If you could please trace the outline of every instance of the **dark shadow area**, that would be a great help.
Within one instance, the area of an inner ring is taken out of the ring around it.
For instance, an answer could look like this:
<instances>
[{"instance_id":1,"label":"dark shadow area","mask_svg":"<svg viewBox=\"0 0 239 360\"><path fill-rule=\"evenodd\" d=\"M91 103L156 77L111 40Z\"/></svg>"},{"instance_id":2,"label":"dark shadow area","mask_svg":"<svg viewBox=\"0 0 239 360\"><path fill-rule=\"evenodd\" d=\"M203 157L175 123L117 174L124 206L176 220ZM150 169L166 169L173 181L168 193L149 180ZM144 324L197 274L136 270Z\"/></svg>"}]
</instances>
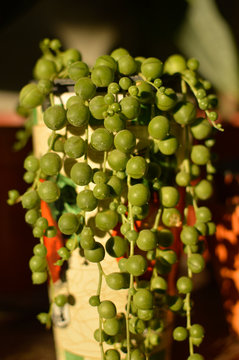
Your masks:
<instances>
[{"instance_id":1,"label":"dark shadow area","mask_svg":"<svg viewBox=\"0 0 239 360\"><path fill-rule=\"evenodd\" d=\"M0 358L3 360L55 360L55 353L53 337L51 330L47 330L36 320L36 313L30 306L29 308L10 310L5 311L2 315L0 311L0 327L1 345Z\"/></svg>"}]
</instances>

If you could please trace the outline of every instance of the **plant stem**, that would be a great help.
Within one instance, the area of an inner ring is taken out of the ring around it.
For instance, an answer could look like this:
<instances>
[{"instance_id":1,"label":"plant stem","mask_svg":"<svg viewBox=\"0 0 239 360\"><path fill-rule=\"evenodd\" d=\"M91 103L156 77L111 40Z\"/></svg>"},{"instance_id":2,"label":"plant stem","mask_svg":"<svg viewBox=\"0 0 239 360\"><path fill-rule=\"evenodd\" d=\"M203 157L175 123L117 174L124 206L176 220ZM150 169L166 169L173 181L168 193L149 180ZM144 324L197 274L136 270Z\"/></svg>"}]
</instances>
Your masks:
<instances>
[{"instance_id":1,"label":"plant stem","mask_svg":"<svg viewBox=\"0 0 239 360\"><path fill-rule=\"evenodd\" d=\"M48 152L50 152L53 148L54 143L55 139L55 135L56 135L55 131L53 129L51 136L51 140L48 148Z\"/></svg>"},{"instance_id":2,"label":"plant stem","mask_svg":"<svg viewBox=\"0 0 239 360\"><path fill-rule=\"evenodd\" d=\"M185 158L182 164L186 172L186 173L191 174L190 163L190 155L191 145L189 135L189 125L185 126ZM189 331L191 327L191 294L187 293L185 298L184 301L186 308L187 330ZM191 195L194 208L198 206L197 205L192 186L187 186L187 190L190 194ZM190 356L194 354L192 339L189 335L189 350ZM189 259L191 255L191 250L190 246L187 246L187 259ZM190 270L188 266L187 273L188 271L188 276L191 280L192 276L192 273L191 268ZM187 209L189 204L185 204L185 209ZM185 86L186 84L183 79L182 82L182 87L184 82Z\"/></svg>"},{"instance_id":3,"label":"plant stem","mask_svg":"<svg viewBox=\"0 0 239 360\"><path fill-rule=\"evenodd\" d=\"M99 323L100 339L99 344L101 355L101 360L104 360L105 358L103 345L102 328L102 318L99 314ZM100 296L102 284L102 280L104 273L102 267L100 263L97 263L97 265L99 273L98 284L97 291L96 295Z\"/></svg>"},{"instance_id":4,"label":"plant stem","mask_svg":"<svg viewBox=\"0 0 239 360\"><path fill-rule=\"evenodd\" d=\"M51 106L54 106L55 104L54 98L54 94L52 92L49 94L50 102Z\"/></svg>"},{"instance_id":5,"label":"plant stem","mask_svg":"<svg viewBox=\"0 0 239 360\"><path fill-rule=\"evenodd\" d=\"M131 301L132 293L130 290L134 288L134 277L131 273L130 276L130 284L128 294L128 298L126 310L126 328L127 348L127 360L130 360L131 356L131 343L129 327L129 318ZM134 221L132 211L132 205L129 201L128 208L129 209L128 216L128 222L129 220L131 226L131 230L134 230ZM132 240L130 243L130 256L134 256L134 243ZM130 188L131 184L131 177L127 175L127 181L128 189Z\"/></svg>"},{"instance_id":6,"label":"plant stem","mask_svg":"<svg viewBox=\"0 0 239 360\"><path fill-rule=\"evenodd\" d=\"M39 183L40 176L41 172L41 169L39 168L36 173L36 176L32 185L32 188L35 189L38 187Z\"/></svg>"},{"instance_id":7,"label":"plant stem","mask_svg":"<svg viewBox=\"0 0 239 360\"><path fill-rule=\"evenodd\" d=\"M187 161L187 165L185 166L188 166L187 170L190 174L190 160L189 162L190 154L190 149L191 151L190 147L189 130L189 126L187 126L189 125L185 126L185 148L186 146L185 151L185 158Z\"/></svg>"},{"instance_id":8,"label":"plant stem","mask_svg":"<svg viewBox=\"0 0 239 360\"><path fill-rule=\"evenodd\" d=\"M84 161L87 162L88 145L89 136L89 132L88 125L85 130L85 137L86 149L84 157Z\"/></svg>"},{"instance_id":9,"label":"plant stem","mask_svg":"<svg viewBox=\"0 0 239 360\"><path fill-rule=\"evenodd\" d=\"M182 77L181 82L181 90L183 95L186 95L187 93L187 86L185 81Z\"/></svg>"},{"instance_id":10,"label":"plant stem","mask_svg":"<svg viewBox=\"0 0 239 360\"><path fill-rule=\"evenodd\" d=\"M162 208L160 207L157 212L155 219L154 224L152 229L155 230L157 230L159 223L162 211Z\"/></svg>"},{"instance_id":11,"label":"plant stem","mask_svg":"<svg viewBox=\"0 0 239 360\"><path fill-rule=\"evenodd\" d=\"M197 202L195 198L194 191L194 190L192 186L189 186L188 189L190 194L192 198L192 202L195 213L196 212L198 208Z\"/></svg>"},{"instance_id":12,"label":"plant stem","mask_svg":"<svg viewBox=\"0 0 239 360\"><path fill-rule=\"evenodd\" d=\"M107 151L104 151L104 155L103 166L103 172L107 171L106 170L107 156Z\"/></svg>"},{"instance_id":13,"label":"plant stem","mask_svg":"<svg viewBox=\"0 0 239 360\"><path fill-rule=\"evenodd\" d=\"M186 296L184 301L186 306L186 310L187 326L186 326L188 331L190 331L191 325L191 295L189 292ZM193 355L194 353L193 345L191 336L189 336L189 351L190 355ZM189 245L187 248L187 253L188 259L190 258L191 254L191 249ZM191 280L192 276L192 272L188 267L188 276Z\"/></svg>"},{"instance_id":14,"label":"plant stem","mask_svg":"<svg viewBox=\"0 0 239 360\"><path fill-rule=\"evenodd\" d=\"M39 182L41 171L41 170L40 166L38 170L37 170L35 178L33 184L32 183L32 188L35 189L39 186ZM52 131L50 144L49 144L47 152L50 152L52 149L54 143L55 137L55 131Z\"/></svg>"},{"instance_id":15,"label":"plant stem","mask_svg":"<svg viewBox=\"0 0 239 360\"><path fill-rule=\"evenodd\" d=\"M142 73L139 73L139 76L146 82L152 86L158 91L158 87L152 82L146 79Z\"/></svg>"},{"instance_id":16,"label":"plant stem","mask_svg":"<svg viewBox=\"0 0 239 360\"><path fill-rule=\"evenodd\" d=\"M97 293L95 294L100 295L101 291L102 284L102 280L104 273L102 267L100 263L97 263L99 273L98 284Z\"/></svg>"},{"instance_id":17,"label":"plant stem","mask_svg":"<svg viewBox=\"0 0 239 360\"><path fill-rule=\"evenodd\" d=\"M128 221L127 217L123 214L121 214L122 222L123 224L128 222Z\"/></svg>"},{"instance_id":18,"label":"plant stem","mask_svg":"<svg viewBox=\"0 0 239 360\"><path fill-rule=\"evenodd\" d=\"M105 358L103 344L102 329L102 319L100 315L99 318L99 323L100 335L100 339L99 343L101 355L101 360L104 360Z\"/></svg>"},{"instance_id":19,"label":"plant stem","mask_svg":"<svg viewBox=\"0 0 239 360\"><path fill-rule=\"evenodd\" d=\"M197 100L197 89L191 84L190 83L185 76L182 75L182 81L183 79L185 83L187 83L194 95ZM213 127L220 131L224 131L224 130L221 126L221 124L216 124L215 121L209 121ZM205 110L205 113L208 119L209 110Z\"/></svg>"},{"instance_id":20,"label":"plant stem","mask_svg":"<svg viewBox=\"0 0 239 360\"><path fill-rule=\"evenodd\" d=\"M130 311L131 297L132 296L131 293L128 292L128 297L126 313L126 329L127 347L127 360L130 360L131 356L131 346L129 326L129 315ZM133 276L134 275L130 274L130 289L134 288L133 287ZM131 252L132 246L130 246L130 255L132 254L132 250ZM131 243L132 245L132 242Z\"/></svg>"}]
</instances>

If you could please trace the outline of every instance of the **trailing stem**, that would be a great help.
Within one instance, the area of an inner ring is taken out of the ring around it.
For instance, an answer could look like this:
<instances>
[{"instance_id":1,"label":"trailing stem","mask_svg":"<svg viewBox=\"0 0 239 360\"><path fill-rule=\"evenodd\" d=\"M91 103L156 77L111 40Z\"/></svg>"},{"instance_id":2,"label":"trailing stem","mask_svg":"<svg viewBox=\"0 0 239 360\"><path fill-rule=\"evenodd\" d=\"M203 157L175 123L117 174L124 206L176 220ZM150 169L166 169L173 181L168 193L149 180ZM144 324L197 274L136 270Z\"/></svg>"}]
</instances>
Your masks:
<instances>
[{"instance_id":1,"label":"trailing stem","mask_svg":"<svg viewBox=\"0 0 239 360\"><path fill-rule=\"evenodd\" d=\"M99 344L101 356L101 360L104 360L105 358L103 344L103 335L102 324L103 320L101 316L99 314L99 327L100 335ZM98 271L99 275L98 280L98 284L97 291L96 295L100 297L102 285L102 281L104 273L102 267L100 263L97 263Z\"/></svg>"},{"instance_id":2,"label":"trailing stem","mask_svg":"<svg viewBox=\"0 0 239 360\"><path fill-rule=\"evenodd\" d=\"M131 302L132 293L132 289L134 289L134 277L131 273L130 276L130 284L128 293L128 297L126 311L126 332L127 348L127 352L128 358L126 359L130 360L131 356L131 341L129 327L129 318ZM134 221L132 211L132 205L129 201L128 208L129 212L128 213L128 218L131 228L131 230L134 230ZM132 240L130 243L130 256L134 256L134 243ZM127 177L127 181L128 189L129 189L131 185L131 180L130 176Z\"/></svg>"}]
</instances>

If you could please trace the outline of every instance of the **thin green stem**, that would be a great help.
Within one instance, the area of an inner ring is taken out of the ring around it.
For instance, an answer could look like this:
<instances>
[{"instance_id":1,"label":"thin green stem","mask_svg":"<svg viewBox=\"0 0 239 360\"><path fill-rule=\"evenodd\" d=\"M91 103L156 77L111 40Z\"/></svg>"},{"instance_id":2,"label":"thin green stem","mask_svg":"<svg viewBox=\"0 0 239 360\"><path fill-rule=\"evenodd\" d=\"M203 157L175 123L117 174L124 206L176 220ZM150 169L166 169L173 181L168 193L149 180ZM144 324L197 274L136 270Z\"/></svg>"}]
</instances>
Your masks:
<instances>
[{"instance_id":1,"label":"thin green stem","mask_svg":"<svg viewBox=\"0 0 239 360\"><path fill-rule=\"evenodd\" d=\"M134 277L131 273L130 276L130 284L128 294L128 298L126 310L126 329L127 349L127 360L130 360L131 356L131 341L129 327L129 323L130 309L132 294L132 289L134 289ZM129 201L128 208L128 220L131 226L131 230L134 230L134 222L132 210L132 205ZM132 240L130 243L130 252L129 256L133 256L134 254L134 243ZM131 186L131 177L127 175L127 180L128 190Z\"/></svg>"},{"instance_id":2,"label":"thin green stem","mask_svg":"<svg viewBox=\"0 0 239 360\"><path fill-rule=\"evenodd\" d=\"M192 186L189 186L188 189L190 194L192 198L192 202L193 206L195 212L197 212L198 207L194 192L194 190Z\"/></svg>"},{"instance_id":3,"label":"thin green stem","mask_svg":"<svg viewBox=\"0 0 239 360\"><path fill-rule=\"evenodd\" d=\"M55 289L51 274L48 264L47 267L47 271L49 279L49 303L50 301L48 313L50 320L52 317L53 303L55 296ZM49 329L51 326L51 322L50 322L46 324L46 327ZM41 239L43 240L43 236ZM42 240L41 243L43 243Z\"/></svg>"},{"instance_id":4,"label":"thin green stem","mask_svg":"<svg viewBox=\"0 0 239 360\"><path fill-rule=\"evenodd\" d=\"M152 273L152 278L159 276L158 275L157 269L154 265Z\"/></svg>"},{"instance_id":5,"label":"thin green stem","mask_svg":"<svg viewBox=\"0 0 239 360\"><path fill-rule=\"evenodd\" d=\"M36 176L32 185L32 188L35 189L39 186L39 182L41 171L41 169L39 168L36 173Z\"/></svg>"},{"instance_id":6,"label":"thin green stem","mask_svg":"<svg viewBox=\"0 0 239 360\"><path fill-rule=\"evenodd\" d=\"M102 326L102 318L99 314L99 323L100 339L99 344L101 355L101 360L104 360L105 358L103 344L103 338L102 331L103 333ZM102 281L104 273L102 267L100 263L97 263L98 271L99 275L98 280L98 284L97 291L96 295L100 296L102 285Z\"/></svg>"},{"instance_id":7,"label":"thin green stem","mask_svg":"<svg viewBox=\"0 0 239 360\"><path fill-rule=\"evenodd\" d=\"M192 254L190 246L188 246L187 250L187 254L188 260L190 258ZM191 278L192 278L192 272L190 268L188 268L188 277Z\"/></svg>"},{"instance_id":8,"label":"thin green stem","mask_svg":"<svg viewBox=\"0 0 239 360\"><path fill-rule=\"evenodd\" d=\"M41 169L40 166L36 173L36 175L34 181L32 185L32 188L35 189L39 186L39 181L41 173ZM50 144L49 144L47 152L50 152L52 150L55 138L55 131L52 131Z\"/></svg>"},{"instance_id":9,"label":"thin green stem","mask_svg":"<svg viewBox=\"0 0 239 360\"><path fill-rule=\"evenodd\" d=\"M104 360L105 358L103 344L103 340L102 331L103 333L102 326L102 321L103 323L101 316L99 316L99 322L100 338L99 344L101 356L101 360Z\"/></svg>"},{"instance_id":10,"label":"thin green stem","mask_svg":"<svg viewBox=\"0 0 239 360\"><path fill-rule=\"evenodd\" d=\"M184 159L182 163L182 167L186 173L191 174L190 160L191 144L189 134L189 125L185 126L184 135L185 141L184 155ZM191 326L191 294L187 293L184 300L185 305L186 309L186 326L188 331L190 330ZM186 190L190 193L195 211L196 211L197 207L196 199L195 198L193 188L192 186L188 186ZM192 339L189 335L189 350L190 356L194 354ZM190 246L187 246L187 259L189 259L191 255L191 250ZM188 266L187 272L190 279L192 278L192 272L190 268ZM183 86L187 86L184 80L182 78L182 92L183 90ZM186 212L186 215L184 219L185 223L187 223L187 217L188 212ZM188 204L185 205L185 210L189 209L188 208Z\"/></svg>"},{"instance_id":11,"label":"thin green stem","mask_svg":"<svg viewBox=\"0 0 239 360\"><path fill-rule=\"evenodd\" d=\"M132 205L129 201L128 206L128 220L131 226L131 230L134 230L134 223L132 209ZM129 176L127 176L127 180L128 190L131 186L131 177Z\"/></svg>"},{"instance_id":12,"label":"thin green stem","mask_svg":"<svg viewBox=\"0 0 239 360\"><path fill-rule=\"evenodd\" d=\"M108 155L107 151L104 151L104 155L103 166L103 172L107 171L106 170L107 158L107 153Z\"/></svg>"},{"instance_id":13,"label":"thin green stem","mask_svg":"<svg viewBox=\"0 0 239 360\"><path fill-rule=\"evenodd\" d=\"M53 129L51 136L50 145L49 143L48 152L50 152L53 148L54 143L55 139L55 136L56 134L54 130Z\"/></svg>"},{"instance_id":14,"label":"thin green stem","mask_svg":"<svg viewBox=\"0 0 239 360\"><path fill-rule=\"evenodd\" d=\"M102 267L100 263L97 263L99 273L98 284L97 291L97 295L100 295L101 291L102 284L102 280L104 273Z\"/></svg>"},{"instance_id":15,"label":"thin green stem","mask_svg":"<svg viewBox=\"0 0 239 360\"><path fill-rule=\"evenodd\" d=\"M184 79L181 79L181 90L183 95L186 95L187 93L187 87L186 83Z\"/></svg>"},{"instance_id":16,"label":"thin green stem","mask_svg":"<svg viewBox=\"0 0 239 360\"><path fill-rule=\"evenodd\" d=\"M129 176L127 176L127 183L128 189L131 185L131 177Z\"/></svg>"},{"instance_id":17,"label":"thin green stem","mask_svg":"<svg viewBox=\"0 0 239 360\"><path fill-rule=\"evenodd\" d=\"M189 292L186 296L185 300L186 306L187 311L186 309L187 323L187 329L189 330L191 326L191 319L190 312L191 308L190 303L190 294Z\"/></svg>"},{"instance_id":18,"label":"thin green stem","mask_svg":"<svg viewBox=\"0 0 239 360\"><path fill-rule=\"evenodd\" d=\"M186 173L190 174L191 173L190 166L190 161L188 158L184 160L182 165Z\"/></svg>"},{"instance_id":19,"label":"thin green stem","mask_svg":"<svg viewBox=\"0 0 239 360\"><path fill-rule=\"evenodd\" d=\"M88 125L85 130L85 138L86 148L84 157L84 161L87 162L88 148L89 134L89 130Z\"/></svg>"},{"instance_id":20,"label":"thin green stem","mask_svg":"<svg viewBox=\"0 0 239 360\"><path fill-rule=\"evenodd\" d=\"M67 78L68 74L68 69L65 69L59 73L58 76L60 78Z\"/></svg>"},{"instance_id":21,"label":"thin green stem","mask_svg":"<svg viewBox=\"0 0 239 360\"><path fill-rule=\"evenodd\" d=\"M195 87L191 84L190 83L185 76L182 75L182 80L184 80L186 84L187 83L195 97L197 100L197 91L196 87ZM224 130L221 125L222 124L216 124L215 121L213 121L209 120L209 121L213 127L220 131L224 131ZM209 112L208 110L205 110L205 113L208 119L210 118L208 116Z\"/></svg>"},{"instance_id":22,"label":"thin green stem","mask_svg":"<svg viewBox=\"0 0 239 360\"><path fill-rule=\"evenodd\" d=\"M50 102L51 106L54 106L55 104L54 98L54 94L52 92L49 94Z\"/></svg>"},{"instance_id":23,"label":"thin green stem","mask_svg":"<svg viewBox=\"0 0 239 360\"><path fill-rule=\"evenodd\" d=\"M128 292L128 298L126 312L126 330L127 348L127 360L130 360L131 356L131 343L129 327L129 318L130 310L131 300L131 296L132 296L130 292ZM134 275L130 274L130 289L134 288L133 287L133 276ZM130 247L130 257L131 255L131 248L133 247Z\"/></svg>"},{"instance_id":24,"label":"thin green stem","mask_svg":"<svg viewBox=\"0 0 239 360\"><path fill-rule=\"evenodd\" d=\"M146 337L144 344L145 344L145 348L147 349L145 352L145 354L146 360L149 360L149 354L147 350L149 349L150 343L149 336L150 338L150 331L148 331Z\"/></svg>"},{"instance_id":25,"label":"thin green stem","mask_svg":"<svg viewBox=\"0 0 239 360\"><path fill-rule=\"evenodd\" d=\"M129 213L128 217L131 228L131 230L134 230L134 223L132 213L132 205L130 202L128 205Z\"/></svg>"},{"instance_id":26,"label":"thin green stem","mask_svg":"<svg viewBox=\"0 0 239 360\"><path fill-rule=\"evenodd\" d=\"M193 355L194 354L194 350L193 345L192 338L190 335L189 340L189 351L190 355Z\"/></svg>"},{"instance_id":27,"label":"thin green stem","mask_svg":"<svg viewBox=\"0 0 239 360\"><path fill-rule=\"evenodd\" d=\"M161 219L162 208L160 207L157 212L155 219L154 224L152 228L153 230L157 230L157 229L159 225L160 217Z\"/></svg>"},{"instance_id":28,"label":"thin green stem","mask_svg":"<svg viewBox=\"0 0 239 360\"><path fill-rule=\"evenodd\" d=\"M137 74L146 82L152 86L158 91L158 87L152 82L146 79L142 73Z\"/></svg>"},{"instance_id":29,"label":"thin green stem","mask_svg":"<svg viewBox=\"0 0 239 360\"><path fill-rule=\"evenodd\" d=\"M207 116L207 118L208 118L211 125L218 130L223 132L224 130L222 127L222 125L220 123L216 124L215 121L210 120L209 113L211 113L207 110L205 110L205 112Z\"/></svg>"},{"instance_id":30,"label":"thin green stem","mask_svg":"<svg viewBox=\"0 0 239 360\"><path fill-rule=\"evenodd\" d=\"M191 295L189 292L186 296L185 300L186 310L187 326L187 330L189 331L191 327ZM193 355L194 353L193 345L191 336L189 336L189 351L190 355ZM189 245L187 248L187 255L188 259L190 259L191 253L191 249ZM192 278L192 273L191 269L188 268L188 277L191 278Z\"/></svg>"},{"instance_id":31,"label":"thin green stem","mask_svg":"<svg viewBox=\"0 0 239 360\"><path fill-rule=\"evenodd\" d=\"M123 224L128 222L128 221L127 217L123 214L121 214L122 222Z\"/></svg>"},{"instance_id":32,"label":"thin green stem","mask_svg":"<svg viewBox=\"0 0 239 360\"><path fill-rule=\"evenodd\" d=\"M187 159L189 164L191 163L189 161L190 157L190 149L191 151L190 144L191 146L190 142L189 131L189 126L187 126L189 125L185 126L185 159ZM190 172L190 165L189 167L189 174Z\"/></svg>"}]
</instances>

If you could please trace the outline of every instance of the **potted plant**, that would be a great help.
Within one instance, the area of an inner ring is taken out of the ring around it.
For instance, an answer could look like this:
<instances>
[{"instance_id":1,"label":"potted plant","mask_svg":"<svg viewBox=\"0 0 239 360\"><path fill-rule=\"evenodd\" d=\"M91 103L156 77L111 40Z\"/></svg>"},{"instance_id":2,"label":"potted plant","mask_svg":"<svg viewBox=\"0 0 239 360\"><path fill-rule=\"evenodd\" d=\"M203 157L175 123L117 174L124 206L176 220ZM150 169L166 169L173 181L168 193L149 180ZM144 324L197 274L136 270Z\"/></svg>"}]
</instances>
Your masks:
<instances>
[{"instance_id":1,"label":"potted plant","mask_svg":"<svg viewBox=\"0 0 239 360\"><path fill-rule=\"evenodd\" d=\"M24 179L29 186L22 195L15 189L9 191L8 204L20 203L26 211L25 221L32 227L33 235L39 242L33 247L33 255L29 262L34 284L49 283L49 313L40 313L37 318L49 328L53 323L58 359L98 358L110 360L124 358L131 359L168 358L171 339L189 342L189 353L184 356L189 360L203 360L195 347L199 346L204 336L203 325L193 323L191 295L194 275L203 271L205 264L203 253L205 236L214 234L216 227L210 210L204 203L213 193L213 175L215 171L211 149L214 144L213 133L222 128L217 124L216 99L209 82L201 78L197 59L174 54L164 62L154 57L133 57L125 48L117 48L109 55L99 56L92 68L82 61L80 52L75 49L62 50L60 40L44 39L40 44L42 55L34 67L34 81L24 86L20 91L18 112L27 114L26 126L27 134L33 134L33 152L24 161ZM174 312L185 316L185 324L170 331ZM178 276L177 269L182 252L187 255L187 272ZM24 132L21 132L19 146L25 141Z\"/></svg>"}]
</instances>

